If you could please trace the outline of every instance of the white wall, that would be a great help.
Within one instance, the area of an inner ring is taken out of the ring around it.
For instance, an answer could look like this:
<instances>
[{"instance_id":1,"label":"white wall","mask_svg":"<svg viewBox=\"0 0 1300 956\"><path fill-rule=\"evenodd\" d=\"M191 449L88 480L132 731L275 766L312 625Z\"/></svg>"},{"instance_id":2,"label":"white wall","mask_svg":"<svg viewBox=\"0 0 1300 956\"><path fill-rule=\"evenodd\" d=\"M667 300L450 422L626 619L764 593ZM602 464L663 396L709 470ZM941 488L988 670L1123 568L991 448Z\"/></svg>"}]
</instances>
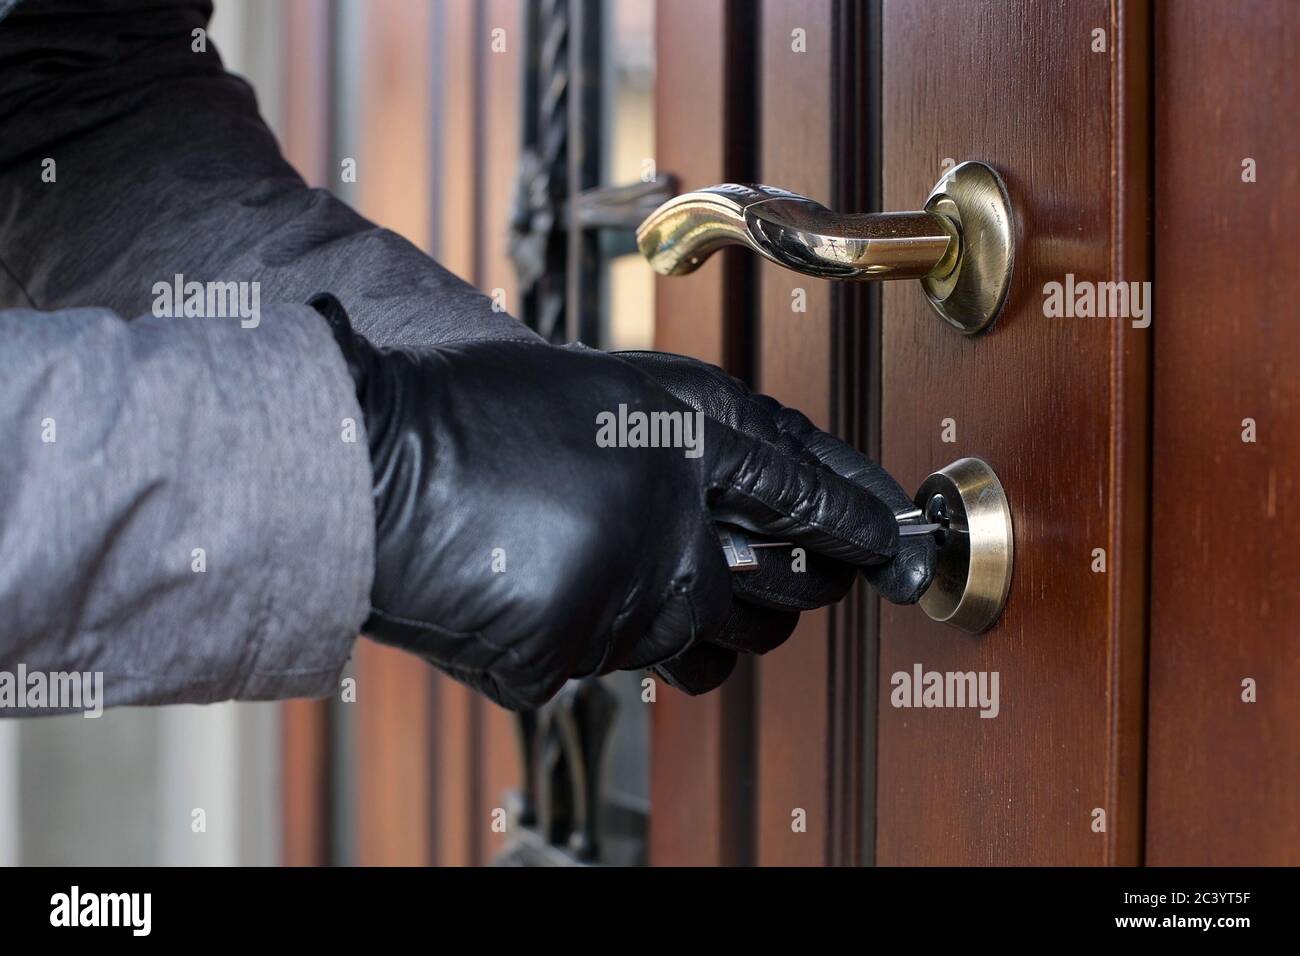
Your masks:
<instances>
[{"instance_id":1,"label":"white wall","mask_svg":"<svg viewBox=\"0 0 1300 956\"><path fill-rule=\"evenodd\" d=\"M276 704L227 703L208 706L166 707L161 724L158 751L157 863L164 865L272 865L278 862L280 841L278 774L279 713Z\"/></svg>"},{"instance_id":2,"label":"white wall","mask_svg":"<svg viewBox=\"0 0 1300 956\"><path fill-rule=\"evenodd\" d=\"M18 768L19 742L18 736L20 724L16 720L4 719L0 721L0 866L13 866L19 862L21 847Z\"/></svg>"}]
</instances>

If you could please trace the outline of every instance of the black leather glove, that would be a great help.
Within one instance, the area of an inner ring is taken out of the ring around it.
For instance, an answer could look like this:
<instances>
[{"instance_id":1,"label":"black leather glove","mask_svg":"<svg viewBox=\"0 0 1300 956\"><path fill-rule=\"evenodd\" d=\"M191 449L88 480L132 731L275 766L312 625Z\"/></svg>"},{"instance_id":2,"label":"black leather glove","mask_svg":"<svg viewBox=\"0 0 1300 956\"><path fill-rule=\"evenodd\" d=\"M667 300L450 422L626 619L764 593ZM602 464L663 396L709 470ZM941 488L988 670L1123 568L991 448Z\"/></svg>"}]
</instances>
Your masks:
<instances>
[{"instance_id":1,"label":"black leather glove","mask_svg":"<svg viewBox=\"0 0 1300 956\"><path fill-rule=\"evenodd\" d=\"M868 488L820 461L819 453L842 465L845 458L800 416L732 384L748 412L715 417L682 401L641 367L667 368L643 354L627 359L579 347L499 341L461 343L419 353L380 350L353 332L339 303L326 295L311 303L329 320L356 383L375 477L376 561L367 636L411 650L508 708L533 707L546 700L570 677L663 664L668 679L696 693L725 680L739 651L763 652L787 637L799 609L836 600L850 584L854 566L889 567L900 546L893 509ZM809 575L728 571L715 528L716 521L727 521L807 548ZM610 447L598 439L605 416L618 416L620 405L630 412L673 414L689 447ZM703 390L716 389L719 371L682 359L700 373ZM891 573L886 578L925 586L917 574ZM770 430L756 422L764 408L774 416ZM680 390L685 372L671 377Z\"/></svg>"},{"instance_id":2,"label":"black leather glove","mask_svg":"<svg viewBox=\"0 0 1300 956\"><path fill-rule=\"evenodd\" d=\"M897 514L914 509L913 501L888 473L852 446L817 428L802 413L784 406L771 397L758 394L720 368L688 357L660 352L613 352L648 374L670 394L713 419L752 438L769 443L794 460L823 466L867 489ZM765 556L757 571L732 575L735 594L731 618L716 643L698 645L657 669L675 686L706 691L719 671L725 677L735 662L721 659L716 645L735 643L727 632L731 627L743 634L756 619L768 622L766 632L772 636L775 622L784 619L785 631L770 646L776 646L793 632L798 612L832 603L845 595L855 573L851 566L810 553L805 572L794 573L791 561ZM860 568L871 585L893 604L916 603L931 582L938 547L932 535L901 538L894 559Z\"/></svg>"}]
</instances>

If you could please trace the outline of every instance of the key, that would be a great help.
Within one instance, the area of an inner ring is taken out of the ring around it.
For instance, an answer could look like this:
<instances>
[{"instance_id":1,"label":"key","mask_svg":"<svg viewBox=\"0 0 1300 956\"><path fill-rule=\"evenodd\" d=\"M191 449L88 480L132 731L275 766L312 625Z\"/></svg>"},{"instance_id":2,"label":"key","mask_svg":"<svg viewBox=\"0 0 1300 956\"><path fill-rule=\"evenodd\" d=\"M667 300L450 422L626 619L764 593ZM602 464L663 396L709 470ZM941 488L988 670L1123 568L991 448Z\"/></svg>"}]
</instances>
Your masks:
<instances>
[{"instance_id":1,"label":"key","mask_svg":"<svg viewBox=\"0 0 1300 956\"><path fill-rule=\"evenodd\" d=\"M787 541L753 541L748 536L749 532L734 526L718 524L718 531L726 561L730 570L734 572L747 572L757 570L759 566L757 551L765 548L794 547L794 543ZM947 530L958 531L940 523L913 523L923 515L919 508L896 516L899 521L899 537L919 536Z\"/></svg>"},{"instance_id":2,"label":"key","mask_svg":"<svg viewBox=\"0 0 1300 956\"><path fill-rule=\"evenodd\" d=\"M937 531L948 530L953 530L942 524L936 523L931 523L927 524L900 524L899 529L899 533L900 537L916 536L933 533Z\"/></svg>"}]
</instances>

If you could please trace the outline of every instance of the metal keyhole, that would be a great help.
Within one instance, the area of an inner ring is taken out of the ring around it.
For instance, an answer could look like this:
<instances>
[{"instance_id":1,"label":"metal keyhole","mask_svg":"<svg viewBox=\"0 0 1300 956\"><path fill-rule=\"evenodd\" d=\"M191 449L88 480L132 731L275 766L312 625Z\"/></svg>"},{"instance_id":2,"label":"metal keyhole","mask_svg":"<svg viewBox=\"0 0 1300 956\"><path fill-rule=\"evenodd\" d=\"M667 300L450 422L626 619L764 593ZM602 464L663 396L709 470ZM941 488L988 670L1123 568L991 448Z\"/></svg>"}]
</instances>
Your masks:
<instances>
[{"instance_id":1,"label":"metal keyhole","mask_svg":"<svg viewBox=\"0 0 1300 956\"><path fill-rule=\"evenodd\" d=\"M930 498L924 509L925 522L939 525L941 529L940 534L949 530L951 518L946 500L942 494L935 494Z\"/></svg>"},{"instance_id":2,"label":"metal keyhole","mask_svg":"<svg viewBox=\"0 0 1300 956\"><path fill-rule=\"evenodd\" d=\"M1003 487L990 466L980 459L964 458L927 477L913 500L929 524L940 526L935 533L939 549L933 581L919 601L923 611L933 619L974 634L991 627L1002 611L1010 586L1013 557L1011 513Z\"/></svg>"}]
</instances>

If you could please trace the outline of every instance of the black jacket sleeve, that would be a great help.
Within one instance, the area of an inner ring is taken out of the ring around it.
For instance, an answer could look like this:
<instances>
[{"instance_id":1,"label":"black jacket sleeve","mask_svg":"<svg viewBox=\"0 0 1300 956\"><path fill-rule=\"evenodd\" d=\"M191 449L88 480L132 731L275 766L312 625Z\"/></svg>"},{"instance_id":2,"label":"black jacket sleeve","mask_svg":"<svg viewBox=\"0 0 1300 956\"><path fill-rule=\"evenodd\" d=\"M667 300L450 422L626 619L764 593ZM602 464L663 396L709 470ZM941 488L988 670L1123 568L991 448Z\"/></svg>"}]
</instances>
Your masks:
<instances>
[{"instance_id":1,"label":"black jacket sleeve","mask_svg":"<svg viewBox=\"0 0 1300 956\"><path fill-rule=\"evenodd\" d=\"M207 26L212 4L188 0L22 0L0 20L0 306L48 309L84 305L110 308L125 316L151 312L154 285L182 274L187 282L259 282L262 302L303 302L321 290L336 294L361 332L380 345L418 346L473 339L533 339L532 333L405 240L369 222L324 190L310 189L284 160L246 82L226 72L211 41L196 52L193 31Z\"/></svg>"}]
</instances>

